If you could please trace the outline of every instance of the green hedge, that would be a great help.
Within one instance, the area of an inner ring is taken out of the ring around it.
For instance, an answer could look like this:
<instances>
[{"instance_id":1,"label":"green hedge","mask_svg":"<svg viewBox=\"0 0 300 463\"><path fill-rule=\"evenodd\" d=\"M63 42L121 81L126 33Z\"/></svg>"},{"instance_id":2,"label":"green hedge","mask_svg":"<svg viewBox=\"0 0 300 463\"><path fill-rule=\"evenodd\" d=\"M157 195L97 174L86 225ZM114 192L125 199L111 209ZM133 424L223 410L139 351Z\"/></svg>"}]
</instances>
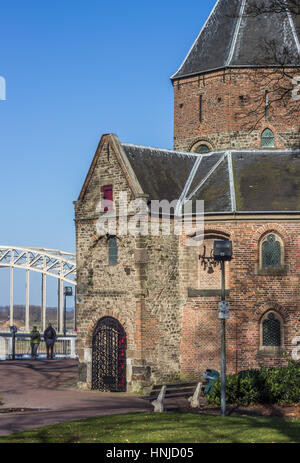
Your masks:
<instances>
[{"instance_id":1,"label":"green hedge","mask_svg":"<svg viewBox=\"0 0 300 463\"><path fill-rule=\"evenodd\" d=\"M251 403L264 403L281 404L279 403L294 404L300 402L300 362L290 361L287 367L269 368L263 367L259 370L246 370L233 375L226 376L226 402L229 404L234 404L247 406ZM221 388L221 380L216 383L212 392L206 396L209 404L220 404Z\"/></svg>"}]
</instances>

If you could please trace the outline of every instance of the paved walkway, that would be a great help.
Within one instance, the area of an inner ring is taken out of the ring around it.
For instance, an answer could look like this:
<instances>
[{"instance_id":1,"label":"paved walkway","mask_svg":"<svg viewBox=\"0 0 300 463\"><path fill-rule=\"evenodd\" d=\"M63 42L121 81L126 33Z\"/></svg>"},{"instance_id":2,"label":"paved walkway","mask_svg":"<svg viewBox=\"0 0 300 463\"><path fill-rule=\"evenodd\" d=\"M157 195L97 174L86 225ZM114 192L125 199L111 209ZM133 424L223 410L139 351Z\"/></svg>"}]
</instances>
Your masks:
<instances>
[{"instance_id":1,"label":"paved walkway","mask_svg":"<svg viewBox=\"0 0 300 463\"><path fill-rule=\"evenodd\" d=\"M103 393L95 391L87 392L75 390L78 364L76 360L39 360L33 361L23 360L15 361L0 361L0 396L5 404L0 408L29 408L38 410L33 412L19 413L0 413L0 435L4 435L46 425L96 416L117 414L152 410L152 406L137 396L123 393Z\"/></svg>"}]
</instances>

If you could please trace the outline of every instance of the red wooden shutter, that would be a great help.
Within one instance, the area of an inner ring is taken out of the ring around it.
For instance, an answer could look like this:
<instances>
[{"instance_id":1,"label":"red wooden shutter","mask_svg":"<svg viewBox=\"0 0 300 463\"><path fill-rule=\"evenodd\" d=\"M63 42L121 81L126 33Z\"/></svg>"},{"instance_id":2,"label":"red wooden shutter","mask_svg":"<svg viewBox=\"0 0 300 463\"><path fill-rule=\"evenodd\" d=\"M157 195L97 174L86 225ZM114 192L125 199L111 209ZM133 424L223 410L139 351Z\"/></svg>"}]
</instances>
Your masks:
<instances>
[{"instance_id":1,"label":"red wooden shutter","mask_svg":"<svg viewBox=\"0 0 300 463\"><path fill-rule=\"evenodd\" d=\"M113 192L113 186L111 185L105 185L107 186L103 186L103 198L104 212L107 212L112 210Z\"/></svg>"}]
</instances>

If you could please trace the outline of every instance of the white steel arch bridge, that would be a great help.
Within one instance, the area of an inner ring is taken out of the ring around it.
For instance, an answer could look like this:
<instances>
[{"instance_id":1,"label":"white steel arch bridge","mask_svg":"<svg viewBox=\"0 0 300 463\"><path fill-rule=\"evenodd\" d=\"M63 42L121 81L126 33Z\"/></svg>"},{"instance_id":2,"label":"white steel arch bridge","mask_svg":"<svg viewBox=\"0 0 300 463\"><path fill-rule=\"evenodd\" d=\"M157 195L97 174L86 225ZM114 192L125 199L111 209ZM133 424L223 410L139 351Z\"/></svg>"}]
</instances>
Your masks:
<instances>
[{"instance_id":1,"label":"white steel arch bridge","mask_svg":"<svg viewBox=\"0 0 300 463\"><path fill-rule=\"evenodd\" d=\"M30 332L30 320L29 313L30 307L29 303L30 299L30 272L37 272L41 274L42 285L41 310L42 328L46 329L46 279L48 275L57 279L57 288L58 304L57 316L58 332L62 332L64 322L63 297L64 297L63 288L64 282L75 286L75 302L76 300L76 255L65 251L42 248L8 246L0 245L0 268L10 268L10 325L14 325L14 269L22 269L26 271L26 292L25 315L25 331Z\"/></svg>"}]
</instances>

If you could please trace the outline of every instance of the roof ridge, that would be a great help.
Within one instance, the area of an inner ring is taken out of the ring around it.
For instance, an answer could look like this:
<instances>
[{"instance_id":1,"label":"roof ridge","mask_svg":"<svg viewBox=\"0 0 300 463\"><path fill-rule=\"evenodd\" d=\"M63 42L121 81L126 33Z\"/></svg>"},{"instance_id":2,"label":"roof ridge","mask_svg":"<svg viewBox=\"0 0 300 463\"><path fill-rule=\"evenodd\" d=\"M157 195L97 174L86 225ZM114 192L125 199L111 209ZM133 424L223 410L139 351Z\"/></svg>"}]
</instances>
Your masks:
<instances>
[{"instance_id":1,"label":"roof ridge","mask_svg":"<svg viewBox=\"0 0 300 463\"><path fill-rule=\"evenodd\" d=\"M179 199L176 208L176 212L179 216L179 209L183 210L182 209L183 204L184 206L186 196L192 183L197 172L200 164L201 164L203 157L203 155L200 155L196 160L193 166L187 179Z\"/></svg>"},{"instance_id":2,"label":"roof ridge","mask_svg":"<svg viewBox=\"0 0 300 463\"><path fill-rule=\"evenodd\" d=\"M233 56L236 46L237 40L239 33L241 24L243 17L246 4L246 0L241 0L241 5L239 11L239 16L236 25L234 35L233 35L228 57L226 61L225 66L229 66L233 58Z\"/></svg>"},{"instance_id":3,"label":"roof ridge","mask_svg":"<svg viewBox=\"0 0 300 463\"><path fill-rule=\"evenodd\" d=\"M229 178L230 193L231 199L232 212L235 212L236 210L236 197L235 190L234 175L233 171L232 154L230 150L227 155L228 164Z\"/></svg>"},{"instance_id":4,"label":"roof ridge","mask_svg":"<svg viewBox=\"0 0 300 463\"><path fill-rule=\"evenodd\" d=\"M186 201L189 201L197 192L206 182L217 169L226 158L228 154L228 151L224 151L220 158L214 165L210 170L200 182L188 196L185 197ZM196 175L196 171L195 173L194 177Z\"/></svg>"},{"instance_id":5,"label":"roof ridge","mask_svg":"<svg viewBox=\"0 0 300 463\"><path fill-rule=\"evenodd\" d=\"M299 148L271 149L242 149L244 148L226 150L226 149L214 151L205 154L205 157L209 157L216 154L225 154L229 152L234 153L241 153L239 152L248 153L291 153L300 151L300 146ZM148 149L152 151L159 151L168 152L176 154L189 155L193 157L199 157L201 154L197 153L186 151L173 150L165 148L154 147L149 145L142 145L130 143L125 143L121 142L122 147L123 146Z\"/></svg>"},{"instance_id":6,"label":"roof ridge","mask_svg":"<svg viewBox=\"0 0 300 463\"><path fill-rule=\"evenodd\" d=\"M291 13L288 9L288 7L286 7L286 10L289 21L292 31L296 46L296 47L298 51L299 57L300 55L300 45L299 40L295 27L294 21L292 17ZM285 0L285 4L286 4L286 0Z\"/></svg>"},{"instance_id":7,"label":"roof ridge","mask_svg":"<svg viewBox=\"0 0 300 463\"><path fill-rule=\"evenodd\" d=\"M193 157L197 157L200 155L197 153L189 152L174 150L163 148L155 147L151 146L134 144L128 143L122 143L121 141L121 145L127 147L141 148L148 149L152 151L157 151L168 152L178 154L186 155L190 155Z\"/></svg>"}]
</instances>

